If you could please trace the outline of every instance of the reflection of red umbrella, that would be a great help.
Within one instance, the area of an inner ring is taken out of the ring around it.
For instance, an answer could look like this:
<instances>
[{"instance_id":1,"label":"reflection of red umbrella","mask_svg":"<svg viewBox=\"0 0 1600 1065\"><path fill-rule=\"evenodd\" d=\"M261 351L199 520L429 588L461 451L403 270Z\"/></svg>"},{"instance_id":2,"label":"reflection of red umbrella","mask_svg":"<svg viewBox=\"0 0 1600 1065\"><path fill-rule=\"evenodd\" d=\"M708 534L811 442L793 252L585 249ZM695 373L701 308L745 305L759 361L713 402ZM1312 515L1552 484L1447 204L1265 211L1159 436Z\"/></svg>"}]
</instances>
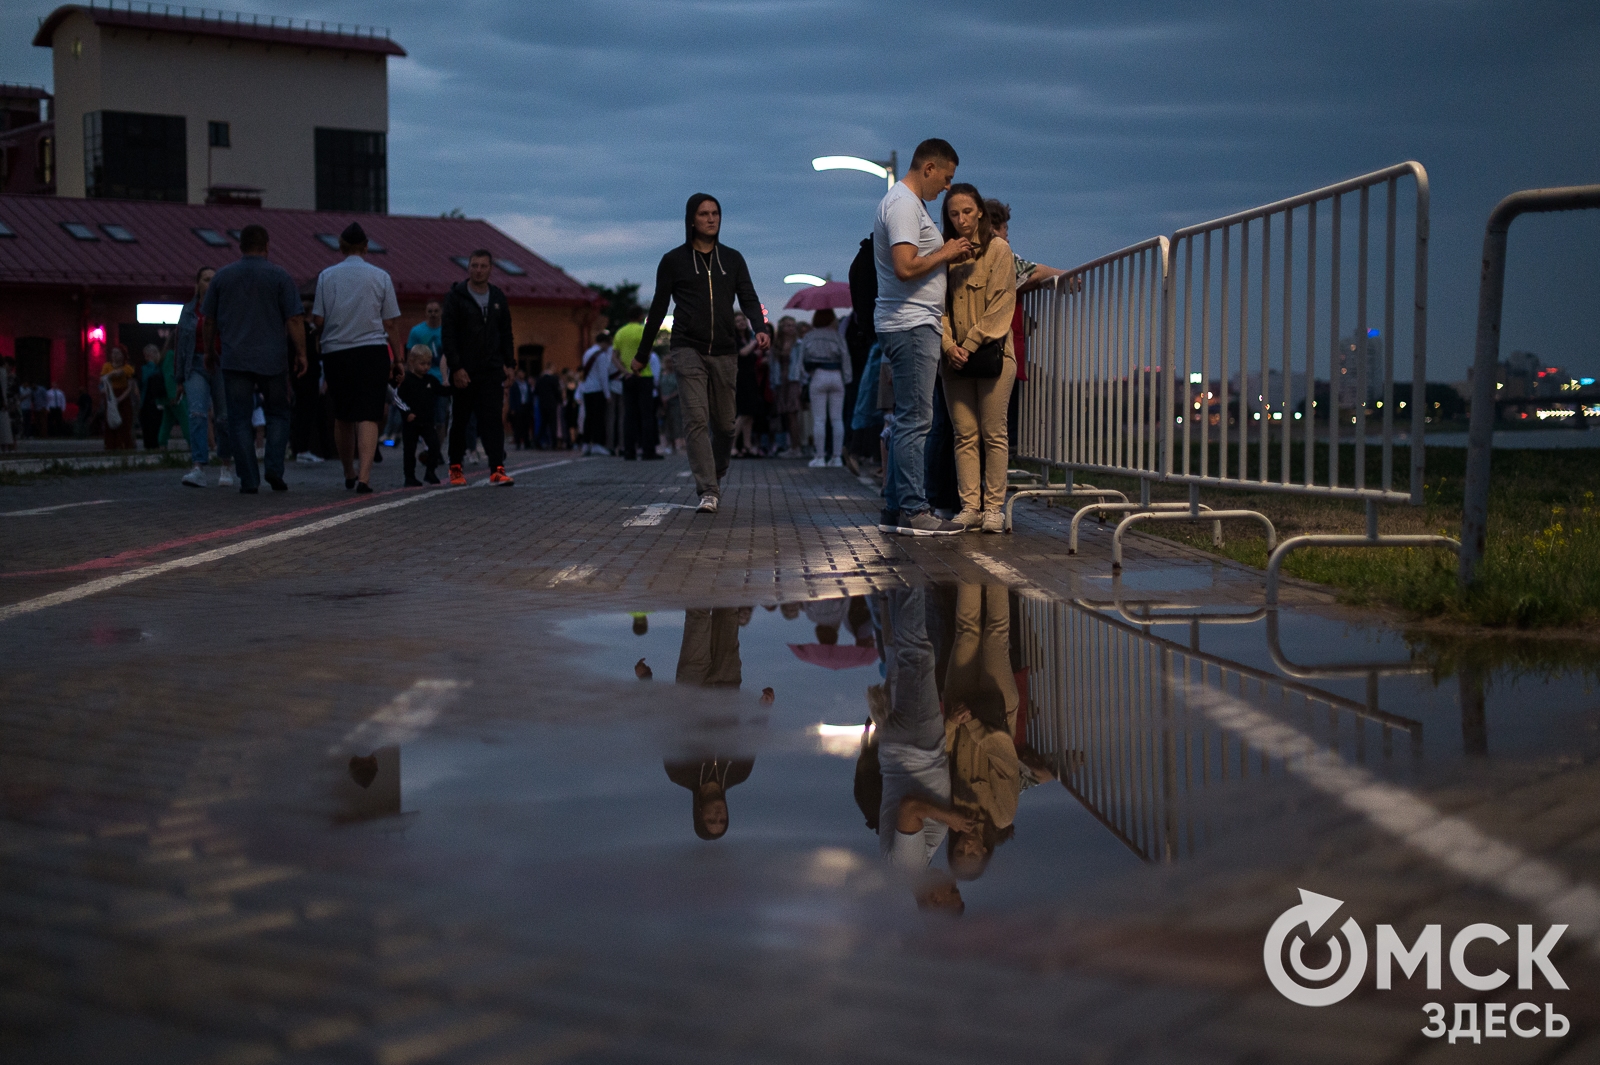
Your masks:
<instances>
[{"instance_id":1,"label":"reflection of red umbrella","mask_svg":"<svg viewBox=\"0 0 1600 1065\"><path fill-rule=\"evenodd\" d=\"M852 308L849 285L842 282L829 282L820 286L809 286L795 293L785 305L785 309L817 310L827 308L831 309Z\"/></svg>"},{"instance_id":2,"label":"reflection of red umbrella","mask_svg":"<svg viewBox=\"0 0 1600 1065\"><path fill-rule=\"evenodd\" d=\"M798 658L805 662L836 670L850 669L876 664L878 660L877 648L870 646L825 645L818 643L788 645Z\"/></svg>"}]
</instances>

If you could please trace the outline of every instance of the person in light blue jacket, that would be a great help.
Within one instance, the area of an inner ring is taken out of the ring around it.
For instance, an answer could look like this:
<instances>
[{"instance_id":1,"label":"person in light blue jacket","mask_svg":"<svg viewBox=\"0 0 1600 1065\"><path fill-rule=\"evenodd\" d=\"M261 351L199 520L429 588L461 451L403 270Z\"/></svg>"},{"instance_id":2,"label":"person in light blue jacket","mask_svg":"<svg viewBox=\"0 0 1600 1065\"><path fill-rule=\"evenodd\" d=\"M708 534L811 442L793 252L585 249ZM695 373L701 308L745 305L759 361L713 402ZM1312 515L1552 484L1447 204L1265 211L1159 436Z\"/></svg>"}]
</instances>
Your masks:
<instances>
[{"instance_id":1,"label":"person in light blue jacket","mask_svg":"<svg viewBox=\"0 0 1600 1065\"><path fill-rule=\"evenodd\" d=\"M218 484L225 487L236 483L232 469L232 447L228 428L222 372L216 351L203 352L204 322L199 309L216 270L208 266L197 270L194 297L182 307L177 327L174 373L180 398L188 399L188 434L193 467L182 479L183 485L200 488L208 486L204 468L209 462L208 418L214 420L218 457L222 464Z\"/></svg>"}]
</instances>

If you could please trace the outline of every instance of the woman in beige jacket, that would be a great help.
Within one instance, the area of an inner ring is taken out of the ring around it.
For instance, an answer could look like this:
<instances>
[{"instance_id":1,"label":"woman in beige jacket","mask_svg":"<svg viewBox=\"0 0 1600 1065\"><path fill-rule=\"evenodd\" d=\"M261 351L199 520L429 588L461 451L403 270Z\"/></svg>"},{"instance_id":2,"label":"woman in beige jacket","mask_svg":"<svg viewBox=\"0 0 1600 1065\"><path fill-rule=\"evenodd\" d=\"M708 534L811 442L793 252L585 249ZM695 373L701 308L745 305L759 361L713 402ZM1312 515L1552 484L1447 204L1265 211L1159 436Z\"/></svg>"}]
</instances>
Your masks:
<instances>
[{"instance_id":1,"label":"woman in beige jacket","mask_svg":"<svg viewBox=\"0 0 1600 1065\"><path fill-rule=\"evenodd\" d=\"M1008 243L994 233L982 198L973 185L959 182L948 190L942 207L945 238L966 237L972 244L973 254L948 266L947 308L943 321L941 377L954 432L958 492L962 508L954 520L971 531L1002 532L1008 455L1007 408L1017 372L1011 333L1016 294L1015 259ZM998 377L976 378L959 374L975 351L991 340L1003 343L1004 357Z\"/></svg>"}]
</instances>

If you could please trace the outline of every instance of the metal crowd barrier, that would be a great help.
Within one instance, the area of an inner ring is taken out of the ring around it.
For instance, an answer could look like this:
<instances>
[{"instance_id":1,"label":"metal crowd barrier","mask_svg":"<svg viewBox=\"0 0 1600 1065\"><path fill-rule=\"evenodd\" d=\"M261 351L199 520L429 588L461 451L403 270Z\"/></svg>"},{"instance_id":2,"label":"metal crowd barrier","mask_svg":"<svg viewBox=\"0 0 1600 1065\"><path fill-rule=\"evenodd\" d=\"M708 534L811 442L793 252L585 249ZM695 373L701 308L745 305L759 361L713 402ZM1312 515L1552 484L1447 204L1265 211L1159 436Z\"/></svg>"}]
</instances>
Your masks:
<instances>
[{"instance_id":1,"label":"metal crowd barrier","mask_svg":"<svg viewBox=\"0 0 1600 1065\"><path fill-rule=\"evenodd\" d=\"M1421 753L1421 723L1161 638L1141 628L1065 602L1029 598L1022 600L1018 639L1029 674L1029 743L1050 762L1063 784L1085 808L1143 860L1164 862L1191 855L1223 827L1212 825L1204 801L1206 792L1230 781L1282 775L1283 761L1257 749L1204 713L1204 694L1220 692L1242 699L1313 737L1321 749L1360 765L1396 762L1395 735L1408 736L1407 762Z\"/></svg>"},{"instance_id":2,"label":"metal crowd barrier","mask_svg":"<svg viewBox=\"0 0 1600 1065\"><path fill-rule=\"evenodd\" d=\"M1395 488L1396 413L1394 371L1397 319L1410 336L1412 382L1426 382L1426 303L1429 200L1427 173L1419 163L1408 162L1149 240L1078 267L1023 299L1030 328L1029 379L1019 410L1018 456L1066 473L1064 486L1016 494L1093 496L1073 526L1086 514L1124 513L1113 535L1112 565L1121 568L1123 532L1140 521L1254 519L1266 526L1269 552L1265 601L1274 606L1282 560L1298 547L1460 546L1442 535L1379 535L1378 504L1423 502L1423 405L1421 384L1408 407L1410 465L1408 490ZM1206 510L1198 499L1202 487L1363 500L1367 507L1365 536L1300 535L1278 544L1270 519L1254 510ZM1414 180L1409 314L1397 313L1400 181ZM1109 493L1073 487L1074 470L1139 479L1140 500L1104 502ZM1381 316L1374 312L1371 241L1374 189L1382 196L1383 247L1378 282ZM1187 484L1188 503L1151 503L1153 483ZM1347 200L1356 205L1353 285L1347 269ZM1376 484L1368 479L1368 448L1381 451ZM1354 463L1342 469L1341 444L1353 445ZM1346 314L1346 299L1353 294L1354 318Z\"/></svg>"}]
</instances>

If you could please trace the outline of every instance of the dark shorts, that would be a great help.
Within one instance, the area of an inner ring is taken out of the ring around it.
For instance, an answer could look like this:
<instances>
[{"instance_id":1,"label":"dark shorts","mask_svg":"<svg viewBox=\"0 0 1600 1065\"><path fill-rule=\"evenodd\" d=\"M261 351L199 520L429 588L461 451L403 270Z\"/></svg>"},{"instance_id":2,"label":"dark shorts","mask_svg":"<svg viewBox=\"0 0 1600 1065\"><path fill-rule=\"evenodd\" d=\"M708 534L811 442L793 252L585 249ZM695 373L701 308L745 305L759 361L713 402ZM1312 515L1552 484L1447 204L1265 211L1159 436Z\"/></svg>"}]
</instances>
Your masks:
<instances>
[{"instance_id":1,"label":"dark shorts","mask_svg":"<svg viewBox=\"0 0 1600 1065\"><path fill-rule=\"evenodd\" d=\"M387 345L370 345L323 354L323 361L328 397L335 420L345 422L382 422L391 365Z\"/></svg>"}]
</instances>

